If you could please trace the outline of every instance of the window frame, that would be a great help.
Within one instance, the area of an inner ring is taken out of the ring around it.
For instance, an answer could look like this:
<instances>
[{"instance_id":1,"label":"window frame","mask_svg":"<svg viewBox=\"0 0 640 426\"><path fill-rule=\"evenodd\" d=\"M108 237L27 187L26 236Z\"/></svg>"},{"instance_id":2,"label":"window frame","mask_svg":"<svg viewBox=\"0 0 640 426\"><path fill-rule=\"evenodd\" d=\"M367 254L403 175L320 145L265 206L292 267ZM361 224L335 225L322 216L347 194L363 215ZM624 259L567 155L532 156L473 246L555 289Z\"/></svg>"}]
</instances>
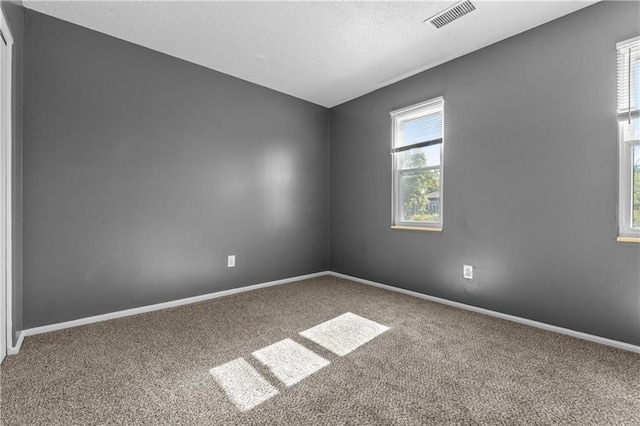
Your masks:
<instances>
[{"instance_id":1,"label":"window frame","mask_svg":"<svg viewBox=\"0 0 640 426\"><path fill-rule=\"evenodd\" d=\"M400 229L430 231L442 231L443 225L443 171L444 149L444 97L440 96L426 101L390 112L391 120L391 149L392 171L392 229ZM419 171L426 171L429 170L439 170L439 221L433 222L403 220L403 199L402 176ZM397 148L396 146L399 134L400 123L432 114L441 112L442 120L440 138L431 139L427 141L423 141ZM429 146L439 144L440 161L438 165L407 168L400 167L401 153L414 148Z\"/></svg>"},{"instance_id":2,"label":"window frame","mask_svg":"<svg viewBox=\"0 0 640 426\"><path fill-rule=\"evenodd\" d=\"M632 96L629 65L621 65L625 68L620 70L620 57L624 49L629 49L633 46L640 45L640 36L617 43L616 48L617 53L616 57L618 72L618 87L617 91L618 101L617 113L618 131L618 157L619 161L618 170L618 225L618 241L629 242L640 242L640 227L633 227L633 148L640 145L640 139L633 139L625 140L625 126L630 124L632 120L640 120L640 107L633 109L620 107L620 95L626 96L629 104ZM620 77L624 70L629 76L626 83L621 82ZM621 84L626 84L626 95L621 88Z\"/></svg>"},{"instance_id":3,"label":"window frame","mask_svg":"<svg viewBox=\"0 0 640 426\"><path fill-rule=\"evenodd\" d=\"M624 140L624 130L625 120L619 120L619 195L619 237L640 238L640 227L632 227L633 215L633 148L640 145L640 139Z\"/></svg>"}]
</instances>

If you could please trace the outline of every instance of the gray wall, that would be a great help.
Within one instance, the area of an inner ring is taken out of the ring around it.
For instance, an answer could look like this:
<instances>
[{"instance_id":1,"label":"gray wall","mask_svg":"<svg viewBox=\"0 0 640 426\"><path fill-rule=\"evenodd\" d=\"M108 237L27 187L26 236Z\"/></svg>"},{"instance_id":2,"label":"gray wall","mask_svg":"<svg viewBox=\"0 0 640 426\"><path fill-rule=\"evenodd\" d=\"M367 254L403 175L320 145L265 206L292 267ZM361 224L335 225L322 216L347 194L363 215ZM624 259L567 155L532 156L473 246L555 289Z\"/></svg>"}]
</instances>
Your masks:
<instances>
[{"instance_id":1,"label":"gray wall","mask_svg":"<svg viewBox=\"0 0 640 426\"><path fill-rule=\"evenodd\" d=\"M28 10L25 16L24 87L24 324L27 328L268 281L326 270L328 263L328 109ZM226 268L227 254L237 255L237 268Z\"/></svg>"},{"instance_id":2,"label":"gray wall","mask_svg":"<svg viewBox=\"0 0 640 426\"><path fill-rule=\"evenodd\" d=\"M429 294L640 345L640 246L614 242L617 231L616 193L615 42L639 35L637 2L604 2L332 109L329 135L326 109L31 11L25 11L24 106L24 324L26 328L329 269ZM390 230L389 111L441 95L445 95L444 230L441 234ZM469 283L461 278L462 263L475 264L475 279ZM225 268L226 254L238 255L238 268ZM13 9L10 25L21 21L22 9ZM330 136L330 171L327 141Z\"/></svg>"},{"instance_id":3,"label":"gray wall","mask_svg":"<svg viewBox=\"0 0 640 426\"><path fill-rule=\"evenodd\" d=\"M639 35L640 2L604 3L595 5L357 99L331 109L330 166L330 269L336 271L424 293L634 344L640 344L640 245L617 243L616 42ZM445 97L445 128L443 233L390 230L391 204L390 111L441 95ZM474 281L462 279L462 264L474 264Z\"/></svg>"},{"instance_id":4,"label":"gray wall","mask_svg":"<svg viewBox=\"0 0 640 426\"><path fill-rule=\"evenodd\" d=\"M12 278L13 283L12 294L12 309L13 343L17 342L18 334L23 328L22 301L22 134L23 124L22 120L23 104L23 27L24 9L19 1L4 1L0 3L8 22L14 42L12 49L12 122L13 139L12 144L12 219L13 223L12 238L13 247Z\"/></svg>"}]
</instances>

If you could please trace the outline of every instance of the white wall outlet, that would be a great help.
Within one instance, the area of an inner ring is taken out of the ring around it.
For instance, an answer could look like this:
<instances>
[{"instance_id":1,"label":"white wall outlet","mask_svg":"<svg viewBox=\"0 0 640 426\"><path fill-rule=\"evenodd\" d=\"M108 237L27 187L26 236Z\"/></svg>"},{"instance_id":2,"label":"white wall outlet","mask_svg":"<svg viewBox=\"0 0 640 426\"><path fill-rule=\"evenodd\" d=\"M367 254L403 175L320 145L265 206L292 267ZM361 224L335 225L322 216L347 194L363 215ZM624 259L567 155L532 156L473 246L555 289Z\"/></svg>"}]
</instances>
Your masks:
<instances>
[{"instance_id":1,"label":"white wall outlet","mask_svg":"<svg viewBox=\"0 0 640 426\"><path fill-rule=\"evenodd\" d=\"M463 265L463 278L468 279L473 279L473 266L471 265Z\"/></svg>"},{"instance_id":2,"label":"white wall outlet","mask_svg":"<svg viewBox=\"0 0 640 426\"><path fill-rule=\"evenodd\" d=\"M235 267L235 255L229 255L228 258L227 266L230 267Z\"/></svg>"}]
</instances>

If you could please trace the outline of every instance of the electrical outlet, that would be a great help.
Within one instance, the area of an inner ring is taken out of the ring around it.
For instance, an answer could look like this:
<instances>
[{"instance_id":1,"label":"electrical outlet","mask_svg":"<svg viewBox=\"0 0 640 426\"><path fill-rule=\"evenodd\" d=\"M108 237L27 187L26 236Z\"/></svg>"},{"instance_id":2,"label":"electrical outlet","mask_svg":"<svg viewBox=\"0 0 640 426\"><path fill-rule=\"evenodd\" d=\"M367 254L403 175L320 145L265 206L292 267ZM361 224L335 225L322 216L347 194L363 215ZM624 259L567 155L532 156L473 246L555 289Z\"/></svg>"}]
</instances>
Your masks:
<instances>
[{"instance_id":1,"label":"electrical outlet","mask_svg":"<svg viewBox=\"0 0 640 426\"><path fill-rule=\"evenodd\" d=\"M227 266L230 267L235 267L235 255L229 255L228 258Z\"/></svg>"},{"instance_id":2,"label":"electrical outlet","mask_svg":"<svg viewBox=\"0 0 640 426\"><path fill-rule=\"evenodd\" d=\"M473 279L473 266L471 265L463 265L463 278L468 279Z\"/></svg>"}]
</instances>

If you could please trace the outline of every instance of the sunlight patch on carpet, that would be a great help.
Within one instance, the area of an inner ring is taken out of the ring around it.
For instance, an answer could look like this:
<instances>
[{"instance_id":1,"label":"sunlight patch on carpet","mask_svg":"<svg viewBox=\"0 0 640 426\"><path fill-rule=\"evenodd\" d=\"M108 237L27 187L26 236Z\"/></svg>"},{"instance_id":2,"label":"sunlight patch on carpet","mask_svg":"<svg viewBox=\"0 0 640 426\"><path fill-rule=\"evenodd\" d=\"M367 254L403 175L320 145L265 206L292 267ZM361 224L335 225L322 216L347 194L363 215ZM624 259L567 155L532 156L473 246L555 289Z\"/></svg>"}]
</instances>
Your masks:
<instances>
[{"instance_id":1,"label":"sunlight patch on carpet","mask_svg":"<svg viewBox=\"0 0 640 426\"><path fill-rule=\"evenodd\" d=\"M261 349L252 353L252 355L268 368L273 374L287 386L291 386L299 382L324 367L330 364L329 361L296 342L288 338Z\"/></svg>"},{"instance_id":2,"label":"sunlight patch on carpet","mask_svg":"<svg viewBox=\"0 0 640 426\"><path fill-rule=\"evenodd\" d=\"M299 333L299 334L340 356L344 356L362 345L368 342L389 329L389 327L383 325L349 312L325 322Z\"/></svg>"},{"instance_id":3,"label":"sunlight patch on carpet","mask_svg":"<svg viewBox=\"0 0 640 426\"><path fill-rule=\"evenodd\" d=\"M248 411L279 393L277 389L273 386L256 371L244 358L239 358L208 370L212 375L230 399L240 411Z\"/></svg>"}]
</instances>

